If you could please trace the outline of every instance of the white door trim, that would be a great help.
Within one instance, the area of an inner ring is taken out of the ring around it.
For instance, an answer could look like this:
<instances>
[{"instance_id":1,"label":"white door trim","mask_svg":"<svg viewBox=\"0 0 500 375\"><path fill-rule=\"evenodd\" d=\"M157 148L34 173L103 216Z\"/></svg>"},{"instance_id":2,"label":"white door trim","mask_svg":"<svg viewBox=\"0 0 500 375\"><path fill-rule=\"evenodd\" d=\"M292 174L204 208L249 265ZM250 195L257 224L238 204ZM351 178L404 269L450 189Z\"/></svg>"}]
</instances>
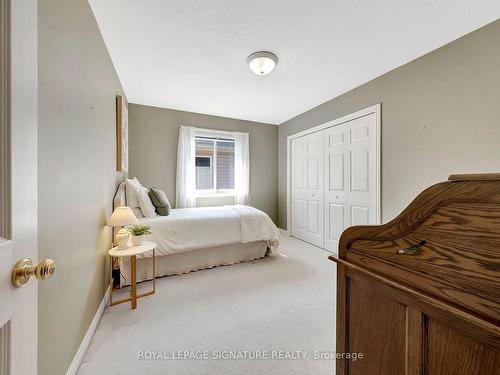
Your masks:
<instances>
[{"instance_id":1,"label":"white door trim","mask_svg":"<svg viewBox=\"0 0 500 375\"><path fill-rule=\"evenodd\" d=\"M287 137L287 211L287 226L286 230L289 235L291 235L291 179L291 144L292 140L297 138L323 130L371 114L375 114L376 120L376 169L375 174L376 178L375 207L375 215L377 219L377 223L381 223L381 211L380 207L381 199L381 103L377 104L319 125L294 134Z\"/></svg>"}]
</instances>

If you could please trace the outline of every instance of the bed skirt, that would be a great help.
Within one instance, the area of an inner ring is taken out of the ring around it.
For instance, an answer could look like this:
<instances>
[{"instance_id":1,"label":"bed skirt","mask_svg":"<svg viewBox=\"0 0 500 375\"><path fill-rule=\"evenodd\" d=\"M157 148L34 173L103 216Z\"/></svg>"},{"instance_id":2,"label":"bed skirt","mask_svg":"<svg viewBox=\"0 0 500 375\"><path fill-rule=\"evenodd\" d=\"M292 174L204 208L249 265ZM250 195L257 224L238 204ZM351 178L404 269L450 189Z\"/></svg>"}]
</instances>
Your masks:
<instances>
[{"instance_id":1,"label":"bed skirt","mask_svg":"<svg viewBox=\"0 0 500 375\"><path fill-rule=\"evenodd\" d=\"M164 276L177 275L222 265L229 265L247 261L255 260L266 256L268 252L267 240L250 243L239 243L204 249L197 250L175 254L160 256L156 256L156 277ZM149 280L152 278L152 261L151 257L144 257L142 258L137 258L137 282ZM130 284L130 257L119 257L119 265L122 276L120 279L120 286L125 286Z\"/></svg>"}]
</instances>

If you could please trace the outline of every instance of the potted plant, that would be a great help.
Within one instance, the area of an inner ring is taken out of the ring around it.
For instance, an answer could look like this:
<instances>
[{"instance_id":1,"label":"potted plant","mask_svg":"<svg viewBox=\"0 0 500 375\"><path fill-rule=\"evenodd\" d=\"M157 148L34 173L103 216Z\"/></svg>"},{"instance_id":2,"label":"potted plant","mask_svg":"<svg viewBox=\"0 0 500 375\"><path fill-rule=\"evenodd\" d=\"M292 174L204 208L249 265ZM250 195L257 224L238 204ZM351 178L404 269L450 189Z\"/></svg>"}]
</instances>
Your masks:
<instances>
[{"instance_id":1,"label":"potted plant","mask_svg":"<svg viewBox=\"0 0 500 375\"><path fill-rule=\"evenodd\" d=\"M143 240L143 236L151 234L151 230L150 226L143 224L137 224L130 226L126 229L131 233L132 237L132 243L134 246L138 246L142 244Z\"/></svg>"}]
</instances>

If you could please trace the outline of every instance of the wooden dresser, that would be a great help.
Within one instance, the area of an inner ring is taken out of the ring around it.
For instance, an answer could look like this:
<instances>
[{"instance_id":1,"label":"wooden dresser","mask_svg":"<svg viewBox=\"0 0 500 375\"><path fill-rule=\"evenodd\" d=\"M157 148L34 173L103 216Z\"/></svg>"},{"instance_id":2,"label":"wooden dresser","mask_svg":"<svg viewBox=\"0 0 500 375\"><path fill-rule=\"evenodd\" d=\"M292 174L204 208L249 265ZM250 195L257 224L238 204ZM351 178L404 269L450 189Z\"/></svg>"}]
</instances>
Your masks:
<instances>
[{"instance_id":1,"label":"wooden dresser","mask_svg":"<svg viewBox=\"0 0 500 375\"><path fill-rule=\"evenodd\" d=\"M363 353L363 359L337 361L337 374L363 375L376 374L437 375L500 374L500 174L480 174L476 175L451 175L448 181L434 185L424 191L395 219L384 225L350 227L343 233L339 246L339 257L330 257L337 265L337 352Z\"/></svg>"}]
</instances>

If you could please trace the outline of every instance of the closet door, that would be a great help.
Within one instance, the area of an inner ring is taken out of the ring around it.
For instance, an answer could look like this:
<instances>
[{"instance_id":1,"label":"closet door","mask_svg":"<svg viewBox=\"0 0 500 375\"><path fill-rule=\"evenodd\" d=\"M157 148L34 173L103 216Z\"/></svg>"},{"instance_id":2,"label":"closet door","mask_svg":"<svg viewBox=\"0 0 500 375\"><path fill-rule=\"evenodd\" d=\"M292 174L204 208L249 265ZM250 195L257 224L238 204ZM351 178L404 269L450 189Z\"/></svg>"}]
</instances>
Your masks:
<instances>
[{"instance_id":1,"label":"closet door","mask_svg":"<svg viewBox=\"0 0 500 375\"><path fill-rule=\"evenodd\" d=\"M348 226L372 224L378 224L378 219L376 216L376 198L375 200L377 178L376 174L377 170L376 161L376 118L374 113L351 121L348 124L349 177L349 192L348 196L349 210L349 219Z\"/></svg>"},{"instance_id":2,"label":"closet door","mask_svg":"<svg viewBox=\"0 0 500 375\"><path fill-rule=\"evenodd\" d=\"M338 245L341 234L347 227L355 225L378 224L376 212L377 175L376 144L376 118L374 113L332 127L324 130L324 243L323 248L338 254Z\"/></svg>"},{"instance_id":3,"label":"closet door","mask_svg":"<svg viewBox=\"0 0 500 375\"><path fill-rule=\"evenodd\" d=\"M318 246L323 247L323 132L318 132L296 139L292 141L292 235Z\"/></svg>"},{"instance_id":4,"label":"closet door","mask_svg":"<svg viewBox=\"0 0 500 375\"><path fill-rule=\"evenodd\" d=\"M349 186L348 127L346 123L326 129L324 133L324 196L324 249L337 253L339 240L344 229L348 226L349 220L348 192Z\"/></svg>"},{"instance_id":5,"label":"closet door","mask_svg":"<svg viewBox=\"0 0 500 375\"><path fill-rule=\"evenodd\" d=\"M307 202L306 195L306 148L307 146L304 137L303 137L292 140L292 198L292 235L298 238L305 239L307 223L306 206Z\"/></svg>"}]
</instances>

